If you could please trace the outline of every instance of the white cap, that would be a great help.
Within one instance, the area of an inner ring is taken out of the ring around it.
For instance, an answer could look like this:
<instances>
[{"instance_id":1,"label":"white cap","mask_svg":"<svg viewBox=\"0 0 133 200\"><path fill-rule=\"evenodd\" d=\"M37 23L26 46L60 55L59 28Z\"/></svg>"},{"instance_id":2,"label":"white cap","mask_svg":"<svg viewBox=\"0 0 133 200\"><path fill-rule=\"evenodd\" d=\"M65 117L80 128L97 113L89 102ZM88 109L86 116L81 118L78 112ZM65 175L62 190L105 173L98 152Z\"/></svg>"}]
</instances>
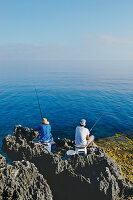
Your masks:
<instances>
[{"instance_id":1,"label":"white cap","mask_svg":"<svg viewBox=\"0 0 133 200\"><path fill-rule=\"evenodd\" d=\"M85 119L81 119L80 124L81 125L85 126L86 124L86 120Z\"/></svg>"}]
</instances>

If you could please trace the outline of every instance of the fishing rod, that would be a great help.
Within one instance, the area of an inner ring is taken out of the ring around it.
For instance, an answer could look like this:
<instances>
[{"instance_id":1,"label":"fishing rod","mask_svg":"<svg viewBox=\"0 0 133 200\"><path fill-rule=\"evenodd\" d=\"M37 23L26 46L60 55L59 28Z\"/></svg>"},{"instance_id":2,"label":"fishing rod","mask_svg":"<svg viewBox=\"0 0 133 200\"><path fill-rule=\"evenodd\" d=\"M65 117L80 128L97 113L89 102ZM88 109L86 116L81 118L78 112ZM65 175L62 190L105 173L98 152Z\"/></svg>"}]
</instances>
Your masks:
<instances>
[{"instance_id":1,"label":"fishing rod","mask_svg":"<svg viewBox=\"0 0 133 200\"><path fill-rule=\"evenodd\" d=\"M96 121L92 127L89 131L91 132L92 130L96 125L105 113L104 111Z\"/></svg>"},{"instance_id":2,"label":"fishing rod","mask_svg":"<svg viewBox=\"0 0 133 200\"><path fill-rule=\"evenodd\" d=\"M43 117L40 104L39 99L37 92L37 90L35 86L35 90L37 98L39 108L41 117L43 120Z\"/></svg>"}]
</instances>

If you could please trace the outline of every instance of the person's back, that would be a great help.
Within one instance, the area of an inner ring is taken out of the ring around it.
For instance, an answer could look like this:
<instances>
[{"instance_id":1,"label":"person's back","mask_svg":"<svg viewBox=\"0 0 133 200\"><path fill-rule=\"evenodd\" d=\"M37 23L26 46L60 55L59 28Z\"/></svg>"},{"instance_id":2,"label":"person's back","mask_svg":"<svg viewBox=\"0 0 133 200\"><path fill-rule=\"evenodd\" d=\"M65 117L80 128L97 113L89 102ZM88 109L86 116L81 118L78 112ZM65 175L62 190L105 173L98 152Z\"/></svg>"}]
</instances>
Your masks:
<instances>
[{"instance_id":1,"label":"person's back","mask_svg":"<svg viewBox=\"0 0 133 200\"><path fill-rule=\"evenodd\" d=\"M94 135L89 136L90 134L89 130L86 128L85 129L86 121L85 119L81 119L80 124L81 125L76 127L75 136L75 145L78 146L86 146L91 147L93 145L94 139Z\"/></svg>"},{"instance_id":2,"label":"person's back","mask_svg":"<svg viewBox=\"0 0 133 200\"><path fill-rule=\"evenodd\" d=\"M87 139L86 141L87 134L89 137L89 130L83 126L78 126L76 127L75 140L75 144L78 145L82 145L80 146L84 145L82 146L87 145Z\"/></svg>"},{"instance_id":3,"label":"person's back","mask_svg":"<svg viewBox=\"0 0 133 200\"><path fill-rule=\"evenodd\" d=\"M39 137L39 140L43 142L51 142L51 125L47 124L42 124L36 129L40 130L41 133Z\"/></svg>"},{"instance_id":4,"label":"person's back","mask_svg":"<svg viewBox=\"0 0 133 200\"><path fill-rule=\"evenodd\" d=\"M51 132L51 126L47 120L48 119L44 118L42 120L42 124L41 124L35 129L30 129L34 131L39 131L39 141L42 142L46 143L53 142L53 138Z\"/></svg>"}]
</instances>

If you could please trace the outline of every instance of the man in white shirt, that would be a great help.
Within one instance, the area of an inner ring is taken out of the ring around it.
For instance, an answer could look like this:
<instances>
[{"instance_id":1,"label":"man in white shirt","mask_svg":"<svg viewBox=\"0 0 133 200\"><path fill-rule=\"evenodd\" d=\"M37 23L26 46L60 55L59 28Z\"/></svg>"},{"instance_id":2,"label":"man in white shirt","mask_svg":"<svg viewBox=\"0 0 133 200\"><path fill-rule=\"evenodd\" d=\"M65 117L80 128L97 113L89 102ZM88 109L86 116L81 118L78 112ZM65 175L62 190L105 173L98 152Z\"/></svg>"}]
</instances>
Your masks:
<instances>
[{"instance_id":1,"label":"man in white shirt","mask_svg":"<svg viewBox=\"0 0 133 200\"><path fill-rule=\"evenodd\" d=\"M85 129L86 121L85 119L81 119L80 124L81 125L76 127L75 138L75 145L78 146L89 146L89 147L93 144L94 140L94 136L93 135L89 137L90 133L88 129L86 127Z\"/></svg>"}]
</instances>

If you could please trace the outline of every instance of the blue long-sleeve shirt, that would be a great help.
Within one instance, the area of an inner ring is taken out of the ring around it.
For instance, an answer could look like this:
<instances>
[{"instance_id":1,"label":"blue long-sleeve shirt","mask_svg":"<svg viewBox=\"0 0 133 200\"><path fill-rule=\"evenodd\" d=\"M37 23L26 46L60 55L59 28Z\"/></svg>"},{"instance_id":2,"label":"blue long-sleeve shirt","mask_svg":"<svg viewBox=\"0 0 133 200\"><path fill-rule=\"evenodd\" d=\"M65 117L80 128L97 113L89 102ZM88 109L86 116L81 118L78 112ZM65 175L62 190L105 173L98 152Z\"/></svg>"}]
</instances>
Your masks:
<instances>
[{"instance_id":1,"label":"blue long-sleeve shirt","mask_svg":"<svg viewBox=\"0 0 133 200\"><path fill-rule=\"evenodd\" d=\"M40 133L39 140L43 142L51 142L51 125L47 124L42 124L38 126L37 130L41 132Z\"/></svg>"}]
</instances>

